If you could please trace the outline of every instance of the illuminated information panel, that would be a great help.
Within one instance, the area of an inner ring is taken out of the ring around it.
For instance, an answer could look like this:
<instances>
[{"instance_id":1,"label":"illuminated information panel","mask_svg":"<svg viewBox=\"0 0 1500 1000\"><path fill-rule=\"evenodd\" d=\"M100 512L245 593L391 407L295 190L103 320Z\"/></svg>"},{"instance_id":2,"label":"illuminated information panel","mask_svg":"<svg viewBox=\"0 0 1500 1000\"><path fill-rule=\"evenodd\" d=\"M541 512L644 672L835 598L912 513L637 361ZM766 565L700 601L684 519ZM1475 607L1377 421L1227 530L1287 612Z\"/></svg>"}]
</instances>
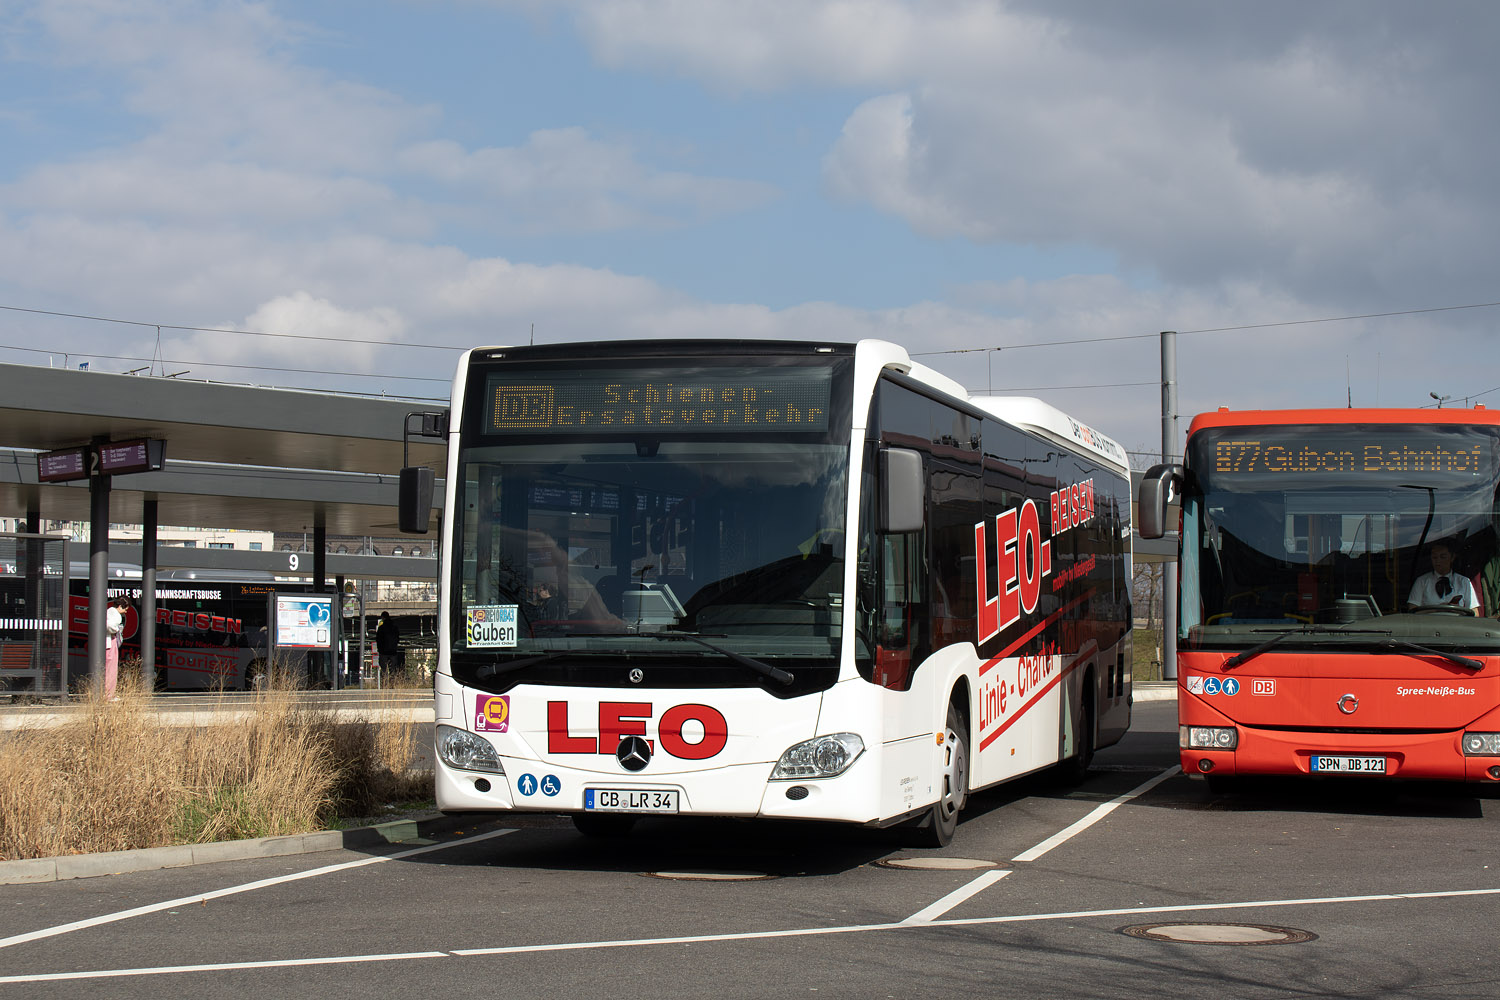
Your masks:
<instances>
[{"instance_id":1,"label":"illuminated information panel","mask_svg":"<svg viewBox=\"0 0 1500 1000\"><path fill-rule=\"evenodd\" d=\"M537 374L499 373L488 376L485 432L542 434L599 433L725 434L828 430L832 372L826 367L756 368L729 368L665 370L590 370Z\"/></svg>"},{"instance_id":2,"label":"illuminated information panel","mask_svg":"<svg viewBox=\"0 0 1500 1000\"><path fill-rule=\"evenodd\" d=\"M1471 477L1491 475L1494 458L1494 440L1490 432L1454 431L1431 428L1397 428L1372 426L1336 430L1257 427L1194 440L1195 467L1211 475L1248 475L1274 477L1285 475L1346 475L1367 477L1427 475Z\"/></svg>"},{"instance_id":3,"label":"illuminated information panel","mask_svg":"<svg viewBox=\"0 0 1500 1000\"><path fill-rule=\"evenodd\" d=\"M332 645L332 624L333 594L295 594L275 593L270 598L273 614L274 644L277 649L329 649Z\"/></svg>"},{"instance_id":4,"label":"illuminated information panel","mask_svg":"<svg viewBox=\"0 0 1500 1000\"><path fill-rule=\"evenodd\" d=\"M104 473L112 475L150 471L160 471L163 466L164 449L165 441L158 439L142 439L133 441L112 442L96 446L101 469Z\"/></svg>"},{"instance_id":5,"label":"illuminated information panel","mask_svg":"<svg viewBox=\"0 0 1500 1000\"><path fill-rule=\"evenodd\" d=\"M38 480L43 483L68 481L88 478L90 473L88 460L89 450L86 446L67 449L38 454Z\"/></svg>"}]
</instances>

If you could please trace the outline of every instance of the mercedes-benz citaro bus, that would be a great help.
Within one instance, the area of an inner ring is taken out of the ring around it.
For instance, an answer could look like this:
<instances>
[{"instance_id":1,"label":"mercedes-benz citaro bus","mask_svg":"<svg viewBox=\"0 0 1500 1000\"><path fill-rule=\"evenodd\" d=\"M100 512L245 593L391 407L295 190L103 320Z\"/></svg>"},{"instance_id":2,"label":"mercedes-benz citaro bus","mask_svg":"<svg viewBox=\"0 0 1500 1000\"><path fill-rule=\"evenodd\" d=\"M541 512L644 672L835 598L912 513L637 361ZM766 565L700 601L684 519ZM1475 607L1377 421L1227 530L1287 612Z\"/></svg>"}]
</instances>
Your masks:
<instances>
[{"instance_id":1,"label":"mercedes-benz citaro bus","mask_svg":"<svg viewBox=\"0 0 1500 1000\"><path fill-rule=\"evenodd\" d=\"M1404 778L1500 781L1500 498L1500 411L1481 409L1357 409L1217 412L1198 415L1189 426L1184 464L1156 466L1142 480L1139 520L1143 537L1162 535L1169 492L1181 497L1181 559L1177 665L1180 751L1183 770L1225 788L1241 775L1361 775L1380 781Z\"/></svg>"},{"instance_id":2,"label":"mercedes-benz citaro bus","mask_svg":"<svg viewBox=\"0 0 1500 1000\"><path fill-rule=\"evenodd\" d=\"M1049 767L1082 775L1096 748L1118 741L1131 720L1129 478L1123 450L1113 440L1034 399L977 398L890 343L831 344L734 341L640 341L474 349L459 361L448 415L425 414L424 431L448 437L440 574L436 797L441 810L567 812L585 834L623 833L641 816L764 817L910 827L919 842L947 844L969 792ZM431 505L431 469L403 470L403 528L425 529Z\"/></svg>"}]
</instances>

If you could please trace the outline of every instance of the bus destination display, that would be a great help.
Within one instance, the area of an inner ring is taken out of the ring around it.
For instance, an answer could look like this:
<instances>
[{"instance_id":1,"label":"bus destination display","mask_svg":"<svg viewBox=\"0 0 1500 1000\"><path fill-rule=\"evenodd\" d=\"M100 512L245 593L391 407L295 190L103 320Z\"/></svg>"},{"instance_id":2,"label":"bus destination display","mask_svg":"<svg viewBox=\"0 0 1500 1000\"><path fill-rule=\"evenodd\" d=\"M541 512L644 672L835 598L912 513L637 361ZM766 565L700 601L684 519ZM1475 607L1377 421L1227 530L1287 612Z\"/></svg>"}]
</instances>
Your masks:
<instances>
[{"instance_id":1,"label":"bus destination display","mask_svg":"<svg viewBox=\"0 0 1500 1000\"><path fill-rule=\"evenodd\" d=\"M1278 440L1268 435L1227 438L1206 443L1205 456L1213 473L1263 475L1292 474L1419 474L1476 475L1489 466L1489 439L1469 436L1439 440L1434 437L1407 438L1376 433L1330 438L1289 438Z\"/></svg>"},{"instance_id":2,"label":"bus destination display","mask_svg":"<svg viewBox=\"0 0 1500 1000\"><path fill-rule=\"evenodd\" d=\"M491 374L487 386L485 432L570 433L753 433L781 431L827 431L832 375L827 368L767 369L733 368L640 374L605 371L558 373L553 377Z\"/></svg>"}]
</instances>

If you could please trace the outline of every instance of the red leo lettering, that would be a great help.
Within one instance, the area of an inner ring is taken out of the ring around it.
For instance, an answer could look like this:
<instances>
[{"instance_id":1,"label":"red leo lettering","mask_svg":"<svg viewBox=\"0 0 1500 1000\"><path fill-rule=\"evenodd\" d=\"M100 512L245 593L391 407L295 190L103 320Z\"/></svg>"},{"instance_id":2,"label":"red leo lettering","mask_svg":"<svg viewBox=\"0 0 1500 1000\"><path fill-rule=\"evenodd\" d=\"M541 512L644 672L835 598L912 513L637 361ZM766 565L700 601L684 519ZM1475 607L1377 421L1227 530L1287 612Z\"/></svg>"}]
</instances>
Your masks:
<instances>
[{"instance_id":1,"label":"red leo lettering","mask_svg":"<svg viewBox=\"0 0 1500 1000\"><path fill-rule=\"evenodd\" d=\"M663 751L675 757L688 760L701 760L711 758L721 752L727 744L728 730L727 721L721 712L707 705L688 704L676 706L666 711L661 720L659 734ZM698 743L690 743L683 737L683 727L689 721L698 721L703 729L703 737Z\"/></svg>"},{"instance_id":2,"label":"red leo lettering","mask_svg":"<svg viewBox=\"0 0 1500 1000\"><path fill-rule=\"evenodd\" d=\"M1017 585L1019 575L1017 541L1017 512L1013 509L996 517L1000 612L1001 629L1019 620L1021 611L1020 595ZM1029 500L1026 506L1031 506Z\"/></svg>"},{"instance_id":3,"label":"red leo lettering","mask_svg":"<svg viewBox=\"0 0 1500 1000\"><path fill-rule=\"evenodd\" d=\"M568 703L564 701L548 702L547 712L548 752L554 754L584 753L591 754L598 752L598 743L593 737L574 736L569 733L568 710Z\"/></svg>"},{"instance_id":4,"label":"red leo lettering","mask_svg":"<svg viewBox=\"0 0 1500 1000\"><path fill-rule=\"evenodd\" d=\"M599 735L597 753L611 755L615 753L622 739L627 736L646 736L646 720L650 718L653 710L650 703L626 703L600 702L599 707Z\"/></svg>"},{"instance_id":5,"label":"red leo lettering","mask_svg":"<svg viewBox=\"0 0 1500 1000\"><path fill-rule=\"evenodd\" d=\"M1034 612L1038 602L1043 574L1041 541L1039 519L1035 504L1028 499L1021 507L1019 517L1019 528L1020 542L1017 561L1020 572L1019 594L1021 606L1027 614Z\"/></svg>"},{"instance_id":6,"label":"red leo lettering","mask_svg":"<svg viewBox=\"0 0 1500 1000\"><path fill-rule=\"evenodd\" d=\"M978 617L978 642L983 643L998 633L999 623L998 598L989 597L988 565L985 526L982 521L974 526L976 567L976 586Z\"/></svg>"}]
</instances>

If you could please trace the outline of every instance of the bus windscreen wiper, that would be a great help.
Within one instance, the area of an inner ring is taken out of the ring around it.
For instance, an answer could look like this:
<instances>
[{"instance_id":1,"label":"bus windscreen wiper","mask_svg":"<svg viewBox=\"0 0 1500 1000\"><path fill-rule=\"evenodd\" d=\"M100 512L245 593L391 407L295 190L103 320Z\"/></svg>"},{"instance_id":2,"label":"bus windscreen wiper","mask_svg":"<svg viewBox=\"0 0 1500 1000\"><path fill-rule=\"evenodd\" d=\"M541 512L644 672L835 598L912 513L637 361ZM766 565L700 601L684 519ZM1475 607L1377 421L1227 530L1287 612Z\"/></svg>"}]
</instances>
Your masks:
<instances>
[{"instance_id":1,"label":"bus windscreen wiper","mask_svg":"<svg viewBox=\"0 0 1500 1000\"><path fill-rule=\"evenodd\" d=\"M1329 626L1307 625L1302 627L1281 632L1272 638L1237 654L1223 662L1221 669L1226 671L1232 670L1273 647L1290 637L1314 634L1376 634L1389 636L1389 630L1367 629L1348 629Z\"/></svg>"},{"instance_id":2,"label":"bus windscreen wiper","mask_svg":"<svg viewBox=\"0 0 1500 1000\"><path fill-rule=\"evenodd\" d=\"M691 642L724 656L736 664L746 667L784 686L792 684L796 677L790 672L753 658L719 646L709 642L700 634L682 631L655 632L607 633L602 634L590 633L591 637L628 637L632 638L647 637L659 639ZM728 637L715 634L714 638Z\"/></svg>"},{"instance_id":3,"label":"bus windscreen wiper","mask_svg":"<svg viewBox=\"0 0 1500 1000\"><path fill-rule=\"evenodd\" d=\"M484 679L493 676L512 672L555 660L563 656L577 651L571 650L554 650L548 652L505 662L495 661L479 667L475 672L476 679Z\"/></svg>"},{"instance_id":4,"label":"bus windscreen wiper","mask_svg":"<svg viewBox=\"0 0 1500 1000\"><path fill-rule=\"evenodd\" d=\"M1371 644L1379 648L1393 651L1412 652L1438 657L1470 670L1478 671L1484 669L1484 663L1479 660L1440 650L1433 649L1410 641L1392 638L1388 638L1379 642Z\"/></svg>"}]
</instances>

